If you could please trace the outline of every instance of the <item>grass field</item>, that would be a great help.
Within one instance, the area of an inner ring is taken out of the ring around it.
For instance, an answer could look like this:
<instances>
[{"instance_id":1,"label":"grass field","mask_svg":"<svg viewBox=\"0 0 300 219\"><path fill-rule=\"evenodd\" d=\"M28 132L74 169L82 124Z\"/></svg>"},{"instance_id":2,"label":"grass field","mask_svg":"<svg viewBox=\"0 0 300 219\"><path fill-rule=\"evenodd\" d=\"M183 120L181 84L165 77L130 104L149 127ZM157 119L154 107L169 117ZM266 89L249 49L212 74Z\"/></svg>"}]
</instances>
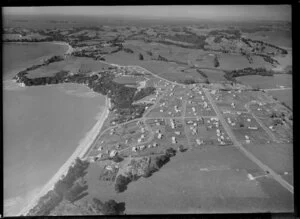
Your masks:
<instances>
[{"instance_id":1,"label":"grass field","mask_svg":"<svg viewBox=\"0 0 300 219\"><path fill-rule=\"evenodd\" d=\"M249 151L255 155L258 159L262 161L268 166L280 175L284 176L284 172L288 172L290 176L288 181L289 183L293 184L293 145L291 144L278 144L274 143L272 144L244 144L244 147Z\"/></svg>"},{"instance_id":2,"label":"grass field","mask_svg":"<svg viewBox=\"0 0 300 219\"><path fill-rule=\"evenodd\" d=\"M80 57L70 57L62 61L51 63L49 65L43 66L42 67L28 72L28 77L33 78L35 77L52 76L56 73L63 70L68 71L75 73L87 73L96 72L108 69L109 65L98 61L96 61L90 58Z\"/></svg>"},{"instance_id":3,"label":"grass field","mask_svg":"<svg viewBox=\"0 0 300 219\"><path fill-rule=\"evenodd\" d=\"M106 200L113 199L117 201L124 201L126 204L126 213L131 214L162 213L178 213L247 212L265 212L269 211L276 212L281 211L288 212L293 210L293 199L291 194L270 178L259 178L256 180L251 180L246 176L249 173L255 176L266 174L255 165L243 156L238 150L233 147L207 147L205 148L196 148L193 150L178 154L158 172L154 173L149 179L141 178L137 181L129 183L127 190L122 193L116 194L114 190L114 185L110 182L105 182L98 179L101 169L97 164L90 165L86 177L89 187L87 191L102 200ZM89 198L93 198L90 194Z\"/></svg>"},{"instance_id":4,"label":"grass field","mask_svg":"<svg viewBox=\"0 0 300 219\"><path fill-rule=\"evenodd\" d=\"M283 102L289 106L289 107L293 108L293 93L292 89L287 89L289 90L282 90L268 91L268 93L272 95L274 97L281 102Z\"/></svg>"},{"instance_id":5,"label":"grass field","mask_svg":"<svg viewBox=\"0 0 300 219\"><path fill-rule=\"evenodd\" d=\"M244 35L251 39L255 40L259 40L276 45L286 47L291 47L292 45L291 31L276 30L274 31L260 31L253 33L244 33Z\"/></svg>"},{"instance_id":6,"label":"grass field","mask_svg":"<svg viewBox=\"0 0 300 219\"><path fill-rule=\"evenodd\" d=\"M270 76L266 76L254 75L238 77L237 80L243 84L253 86L251 87L263 89L272 88L277 88L280 86L292 87L292 75L284 74L277 74L279 75Z\"/></svg>"}]
</instances>

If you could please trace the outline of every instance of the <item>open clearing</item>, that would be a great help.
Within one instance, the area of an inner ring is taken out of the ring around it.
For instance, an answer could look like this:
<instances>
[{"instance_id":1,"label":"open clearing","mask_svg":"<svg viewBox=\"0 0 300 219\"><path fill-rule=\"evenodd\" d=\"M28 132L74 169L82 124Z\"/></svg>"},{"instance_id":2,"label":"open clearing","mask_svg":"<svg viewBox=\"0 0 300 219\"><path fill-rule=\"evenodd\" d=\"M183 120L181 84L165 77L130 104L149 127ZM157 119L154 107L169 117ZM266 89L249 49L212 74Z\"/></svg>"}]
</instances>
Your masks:
<instances>
[{"instance_id":1,"label":"open clearing","mask_svg":"<svg viewBox=\"0 0 300 219\"><path fill-rule=\"evenodd\" d=\"M89 194L96 194L95 196L104 200L113 199L117 201L124 201L126 204L126 213L130 214L161 213L173 213L178 212L182 213L233 212L281 212L279 211L288 212L293 211L293 198L291 194L272 179L263 177L251 181L246 174L250 173L253 177L265 175L263 171L241 154L238 150L233 147L209 147L199 148L183 153L179 153L167 164L158 172L154 173L149 179L142 178L135 182L130 183L127 190L121 194L116 194L112 183L100 181L97 176L101 173L96 165L90 167L88 174Z\"/></svg>"},{"instance_id":2,"label":"open clearing","mask_svg":"<svg viewBox=\"0 0 300 219\"><path fill-rule=\"evenodd\" d=\"M92 58L78 57L68 57L68 58L62 61L51 63L50 64L28 72L28 77L31 78L39 77L52 76L56 74L57 72L62 71L69 71L75 74L78 73L88 73L97 72L103 70L108 69L109 65L98 61L93 60Z\"/></svg>"},{"instance_id":3,"label":"open clearing","mask_svg":"<svg viewBox=\"0 0 300 219\"><path fill-rule=\"evenodd\" d=\"M285 90L278 90L268 91L269 95L270 94L281 102L283 102L289 106L291 108L293 108L293 98L292 100L293 93L292 89L289 89Z\"/></svg>"},{"instance_id":4,"label":"open clearing","mask_svg":"<svg viewBox=\"0 0 300 219\"><path fill-rule=\"evenodd\" d=\"M241 83L247 85L249 85L255 88L265 89L270 88L278 88L279 86L292 87L292 75L286 74L277 74L279 75L270 76L266 76L254 75L238 77L237 80Z\"/></svg>"}]
</instances>

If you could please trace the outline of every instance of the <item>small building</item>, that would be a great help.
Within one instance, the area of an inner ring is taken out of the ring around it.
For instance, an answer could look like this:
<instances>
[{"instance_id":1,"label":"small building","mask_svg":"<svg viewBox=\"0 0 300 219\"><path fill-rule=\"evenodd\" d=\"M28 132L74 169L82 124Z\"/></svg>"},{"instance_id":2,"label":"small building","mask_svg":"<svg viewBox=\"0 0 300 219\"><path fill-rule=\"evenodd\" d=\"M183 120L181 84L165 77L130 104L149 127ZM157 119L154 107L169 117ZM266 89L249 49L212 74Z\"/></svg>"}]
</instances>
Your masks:
<instances>
[{"instance_id":1,"label":"small building","mask_svg":"<svg viewBox=\"0 0 300 219\"><path fill-rule=\"evenodd\" d=\"M112 166L108 165L105 167L105 168L110 171L114 170L113 169Z\"/></svg>"},{"instance_id":2,"label":"small building","mask_svg":"<svg viewBox=\"0 0 300 219\"><path fill-rule=\"evenodd\" d=\"M180 135L182 133L179 131L175 131L176 136L177 135Z\"/></svg>"},{"instance_id":3,"label":"small building","mask_svg":"<svg viewBox=\"0 0 300 219\"><path fill-rule=\"evenodd\" d=\"M141 145L139 148L140 150L144 150L146 146L145 145Z\"/></svg>"},{"instance_id":4,"label":"small building","mask_svg":"<svg viewBox=\"0 0 300 219\"><path fill-rule=\"evenodd\" d=\"M153 147L157 147L158 145L155 141L153 144Z\"/></svg>"},{"instance_id":5,"label":"small building","mask_svg":"<svg viewBox=\"0 0 300 219\"><path fill-rule=\"evenodd\" d=\"M118 152L116 150L112 150L110 153L110 157L112 157L116 156Z\"/></svg>"},{"instance_id":6,"label":"small building","mask_svg":"<svg viewBox=\"0 0 300 219\"><path fill-rule=\"evenodd\" d=\"M158 135L158 139L161 139L162 138L162 134L160 132Z\"/></svg>"},{"instance_id":7,"label":"small building","mask_svg":"<svg viewBox=\"0 0 300 219\"><path fill-rule=\"evenodd\" d=\"M204 142L199 139L196 139L197 144L200 145Z\"/></svg>"},{"instance_id":8,"label":"small building","mask_svg":"<svg viewBox=\"0 0 300 219\"><path fill-rule=\"evenodd\" d=\"M137 151L137 148L136 147L132 147L132 151L135 152Z\"/></svg>"},{"instance_id":9,"label":"small building","mask_svg":"<svg viewBox=\"0 0 300 219\"><path fill-rule=\"evenodd\" d=\"M177 142L175 137L173 135L172 137L172 144L176 144Z\"/></svg>"},{"instance_id":10,"label":"small building","mask_svg":"<svg viewBox=\"0 0 300 219\"><path fill-rule=\"evenodd\" d=\"M245 135L245 139L249 140L249 136L247 135Z\"/></svg>"},{"instance_id":11,"label":"small building","mask_svg":"<svg viewBox=\"0 0 300 219\"><path fill-rule=\"evenodd\" d=\"M253 126L249 126L248 129L257 130L258 128L259 127Z\"/></svg>"}]
</instances>

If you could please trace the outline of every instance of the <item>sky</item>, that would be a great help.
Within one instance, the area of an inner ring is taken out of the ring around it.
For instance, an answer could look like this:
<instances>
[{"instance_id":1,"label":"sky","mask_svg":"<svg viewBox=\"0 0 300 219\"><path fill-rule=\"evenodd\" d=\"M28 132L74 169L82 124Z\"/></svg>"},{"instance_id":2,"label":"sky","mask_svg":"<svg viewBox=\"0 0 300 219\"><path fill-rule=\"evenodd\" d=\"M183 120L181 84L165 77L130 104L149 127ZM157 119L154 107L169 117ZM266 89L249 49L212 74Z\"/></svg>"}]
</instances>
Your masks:
<instances>
[{"instance_id":1,"label":"sky","mask_svg":"<svg viewBox=\"0 0 300 219\"><path fill-rule=\"evenodd\" d=\"M207 5L190 5L186 6L182 5L178 6L174 6L168 5L170 6L78 6L40 7L4 7L3 10L4 15L50 15L54 14L59 15L71 15L106 16L117 16L130 17L153 18L183 18L206 19L228 19L251 20L253 19L258 20L280 20L291 21L291 7L288 5L218 5L211 6Z\"/></svg>"}]
</instances>

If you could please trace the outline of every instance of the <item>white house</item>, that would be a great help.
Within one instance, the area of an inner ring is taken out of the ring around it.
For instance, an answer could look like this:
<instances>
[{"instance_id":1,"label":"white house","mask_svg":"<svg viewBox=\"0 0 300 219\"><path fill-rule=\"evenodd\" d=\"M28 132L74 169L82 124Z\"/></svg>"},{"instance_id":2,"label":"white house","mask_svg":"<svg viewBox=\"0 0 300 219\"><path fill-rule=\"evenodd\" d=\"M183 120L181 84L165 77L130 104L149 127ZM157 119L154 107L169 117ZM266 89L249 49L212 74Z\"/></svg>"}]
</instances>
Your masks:
<instances>
[{"instance_id":1,"label":"white house","mask_svg":"<svg viewBox=\"0 0 300 219\"><path fill-rule=\"evenodd\" d=\"M110 157L115 157L113 156L117 155L117 151L116 150L112 150L110 153Z\"/></svg>"}]
</instances>

